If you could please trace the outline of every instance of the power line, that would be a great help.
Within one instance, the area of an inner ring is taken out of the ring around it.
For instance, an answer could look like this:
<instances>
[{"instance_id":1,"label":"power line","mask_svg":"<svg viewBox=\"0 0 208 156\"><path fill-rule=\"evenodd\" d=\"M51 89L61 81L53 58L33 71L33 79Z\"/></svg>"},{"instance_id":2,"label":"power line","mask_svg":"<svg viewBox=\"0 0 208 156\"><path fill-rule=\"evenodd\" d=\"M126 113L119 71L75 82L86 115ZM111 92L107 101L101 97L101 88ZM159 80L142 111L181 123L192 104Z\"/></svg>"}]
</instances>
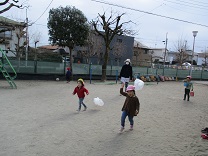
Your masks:
<instances>
[{"instance_id":1,"label":"power line","mask_svg":"<svg viewBox=\"0 0 208 156\"><path fill-rule=\"evenodd\" d=\"M193 8L194 7L195 8L207 10L207 8L208 6L198 4L189 2L187 5L187 2L182 1L178 0L178 2L169 0L163 0L167 2L176 4L181 6L182 5L188 7L192 7Z\"/></svg>"},{"instance_id":2,"label":"power line","mask_svg":"<svg viewBox=\"0 0 208 156\"><path fill-rule=\"evenodd\" d=\"M31 23L33 24L37 22L45 13L52 3L54 1L52 0L51 1L47 7L44 11L39 17L40 18L37 18L35 22Z\"/></svg>"},{"instance_id":3,"label":"power line","mask_svg":"<svg viewBox=\"0 0 208 156\"><path fill-rule=\"evenodd\" d=\"M104 2L97 0L92 0L90 1L95 1L96 2L105 4L114 6L124 8L129 10L136 11L152 15L156 16L170 19L186 23L188 23L201 26L206 27L208 27L207 25L202 24L188 21L175 18L162 15L149 12L140 10L139 9L129 8L131 7L126 7L119 5L106 2Z\"/></svg>"}]
</instances>

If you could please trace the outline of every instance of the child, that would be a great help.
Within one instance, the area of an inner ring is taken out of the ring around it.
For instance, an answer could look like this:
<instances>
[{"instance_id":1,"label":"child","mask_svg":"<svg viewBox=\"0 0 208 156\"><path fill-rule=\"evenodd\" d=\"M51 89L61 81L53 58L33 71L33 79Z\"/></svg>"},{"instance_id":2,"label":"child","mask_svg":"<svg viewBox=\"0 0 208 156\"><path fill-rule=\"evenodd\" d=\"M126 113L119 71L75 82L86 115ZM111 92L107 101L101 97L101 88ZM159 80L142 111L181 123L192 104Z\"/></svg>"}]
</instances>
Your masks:
<instances>
[{"instance_id":1,"label":"child","mask_svg":"<svg viewBox=\"0 0 208 156\"><path fill-rule=\"evenodd\" d=\"M67 83L69 83L71 78L71 72L69 66L67 69L66 75L66 79Z\"/></svg>"},{"instance_id":2,"label":"child","mask_svg":"<svg viewBox=\"0 0 208 156\"><path fill-rule=\"evenodd\" d=\"M190 95L190 90L193 91L193 85L191 81L191 76L187 76L185 82L184 80L185 84L185 90L184 99L182 100L186 100L186 94L187 96L187 101L189 101Z\"/></svg>"},{"instance_id":3,"label":"child","mask_svg":"<svg viewBox=\"0 0 208 156\"><path fill-rule=\"evenodd\" d=\"M135 87L133 85L129 85L126 90L126 92L123 92L124 84L122 84L120 90L120 94L123 94L121 95L126 96L126 99L122 108L121 123L121 127L120 131L121 133L124 129L125 125L125 120L127 116L128 116L128 117L130 124L130 130L133 130L134 120L133 122L133 118L135 115L136 117L139 112L140 107L140 103L138 98L135 94Z\"/></svg>"},{"instance_id":4,"label":"child","mask_svg":"<svg viewBox=\"0 0 208 156\"><path fill-rule=\"evenodd\" d=\"M83 102L85 96L85 92L88 96L89 92L84 86L84 82L83 79L79 78L81 79L78 79L77 83L78 85L79 86L75 87L73 94L74 96L77 92L77 95L79 99L79 106L77 111L79 112L81 109L81 105L85 106L84 107L84 110L82 111L86 111L87 107Z\"/></svg>"}]
</instances>

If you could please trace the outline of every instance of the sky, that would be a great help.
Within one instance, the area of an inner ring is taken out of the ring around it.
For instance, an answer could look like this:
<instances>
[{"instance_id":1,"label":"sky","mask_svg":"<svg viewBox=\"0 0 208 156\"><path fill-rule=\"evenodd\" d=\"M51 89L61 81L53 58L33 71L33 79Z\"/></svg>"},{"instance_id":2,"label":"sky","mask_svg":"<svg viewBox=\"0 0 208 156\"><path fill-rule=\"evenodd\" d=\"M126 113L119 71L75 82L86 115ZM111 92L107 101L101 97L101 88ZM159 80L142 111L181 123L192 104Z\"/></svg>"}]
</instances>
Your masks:
<instances>
[{"instance_id":1,"label":"sky","mask_svg":"<svg viewBox=\"0 0 208 156\"><path fill-rule=\"evenodd\" d=\"M28 16L29 24L33 24L29 28L30 46L34 46L34 41L39 39L37 46L45 45L49 45L48 37L49 39L47 24L50 9L54 8L69 6L73 6L78 9L81 10L88 20L89 21L96 20L98 13L103 15L104 11L108 17L112 12L115 17L124 13L125 13L122 17L122 22L131 22L122 26L126 29L132 30L137 33L133 37L138 41L151 48L165 48L164 42L167 35L167 49L171 51L176 51L178 42L183 41L187 41L187 46L191 51L193 48L194 39L192 31L198 31L196 38L195 36L194 52L201 52L208 51L208 1L206 0L152 0L99 0L19 0L19 3L29 7L22 9L11 8L10 10L0 15L18 21L25 21Z\"/></svg>"}]
</instances>

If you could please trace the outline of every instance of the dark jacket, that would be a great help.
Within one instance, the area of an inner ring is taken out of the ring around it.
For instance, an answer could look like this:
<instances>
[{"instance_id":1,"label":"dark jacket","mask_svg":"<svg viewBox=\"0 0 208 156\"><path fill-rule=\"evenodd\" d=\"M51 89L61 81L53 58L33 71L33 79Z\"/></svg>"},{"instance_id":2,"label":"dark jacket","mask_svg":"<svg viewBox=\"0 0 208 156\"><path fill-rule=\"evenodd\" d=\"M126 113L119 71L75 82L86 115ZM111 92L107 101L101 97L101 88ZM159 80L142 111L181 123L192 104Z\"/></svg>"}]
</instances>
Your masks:
<instances>
[{"instance_id":1,"label":"dark jacket","mask_svg":"<svg viewBox=\"0 0 208 156\"><path fill-rule=\"evenodd\" d=\"M137 96L131 97L130 98L126 92L123 92L123 88L120 88L120 94L123 94L121 95L126 96L126 99L122 108L122 111L126 110L124 111L126 111L128 115L132 116L136 116L135 112L136 112L137 109L138 113L140 108L140 103L138 98Z\"/></svg>"},{"instance_id":2,"label":"dark jacket","mask_svg":"<svg viewBox=\"0 0 208 156\"><path fill-rule=\"evenodd\" d=\"M127 64L123 65L123 66L120 73L120 79L122 77L126 78L130 78L131 81L132 79L132 74L133 74L132 70L132 66L130 65L125 65Z\"/></svg>"}]
</instances>

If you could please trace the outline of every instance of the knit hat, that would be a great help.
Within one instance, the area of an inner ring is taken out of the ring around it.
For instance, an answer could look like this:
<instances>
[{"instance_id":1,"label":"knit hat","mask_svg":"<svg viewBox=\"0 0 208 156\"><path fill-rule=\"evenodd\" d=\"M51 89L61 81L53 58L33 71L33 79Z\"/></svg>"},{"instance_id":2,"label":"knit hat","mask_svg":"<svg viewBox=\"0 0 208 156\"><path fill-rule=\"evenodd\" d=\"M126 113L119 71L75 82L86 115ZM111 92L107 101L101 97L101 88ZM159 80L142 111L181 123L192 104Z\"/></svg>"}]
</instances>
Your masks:
<instances>
[{"instance_id":1,"label":"knit hat","mask_svg":"<svg viewBox=\"0 0 208 156\"><path fill-rule=\"evenodd\" d=\"M188 75L187 78L191 79L192 77Z\"/></svg>"},{"instance_id":2,"label":"knit hat","mask_svg":"<svg viewBox=\"0 0 208 156\"><path fill-rule=\"evenodd\" d=\"M128 91L132 91L135 90L135 86L131 85L129 85L126 90L128 93Z\"/></svg>"},{"instance_id":3,"label":"knit hat","mask_svg":"<svg viewBox=\"0 0 208 156\"><path fill-rule=\"evenodd\" d=\"M81 78L80 77L77 81L77 82L81 82L83 86L84 84L84 80Z\"/></svg>"}]
</instances>

